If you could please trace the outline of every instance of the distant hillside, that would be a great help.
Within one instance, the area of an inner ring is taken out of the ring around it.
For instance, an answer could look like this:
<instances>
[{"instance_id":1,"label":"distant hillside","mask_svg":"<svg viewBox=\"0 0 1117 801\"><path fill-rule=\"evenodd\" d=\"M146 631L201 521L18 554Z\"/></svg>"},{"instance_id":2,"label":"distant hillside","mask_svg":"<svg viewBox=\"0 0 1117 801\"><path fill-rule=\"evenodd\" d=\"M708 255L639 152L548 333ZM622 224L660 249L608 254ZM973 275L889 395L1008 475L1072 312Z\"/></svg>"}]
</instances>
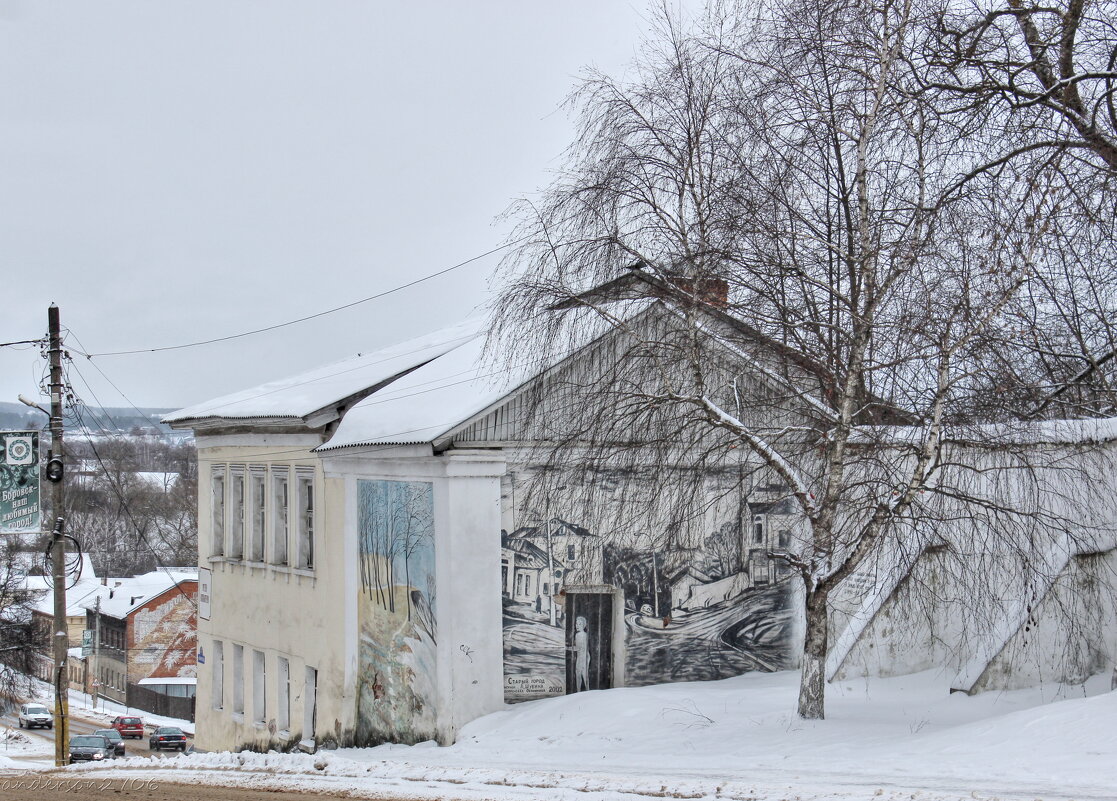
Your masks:
<instances>
[{"instance_id":1,"label":"distant hillside","mask_svg":"<svg viewBox=\"0 0 1117 801\"><path fill-rule=\"evenodd\" d=\"M146 433L156 433L181 437L180 432L172 432L170 428L159 422L160 418L175 408L142 408L138 410L133 408L110 407L104 408L88 407L82 410L83 421L91 433L129 433L138 428ZM26 430L47 428L48 419L42 413L20 403L0 402L0 430ZM68 418L65 428L67 432L78 432L81 428Z\"/></svg>"}]
</instances>

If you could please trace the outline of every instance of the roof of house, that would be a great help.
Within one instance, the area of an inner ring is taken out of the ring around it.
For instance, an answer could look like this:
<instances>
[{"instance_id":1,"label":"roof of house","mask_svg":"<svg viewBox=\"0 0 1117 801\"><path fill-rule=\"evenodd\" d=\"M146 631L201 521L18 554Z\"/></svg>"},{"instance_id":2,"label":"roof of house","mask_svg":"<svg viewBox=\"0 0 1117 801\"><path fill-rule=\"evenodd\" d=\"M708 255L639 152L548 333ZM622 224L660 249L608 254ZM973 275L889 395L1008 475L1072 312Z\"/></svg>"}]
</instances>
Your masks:
<instances>
[{"instance_id":1,"label":"roof of house","mask_svg":"<svg viewBox=\"0 0 1117 801\"><path fill-rule=\"evenodd\" d=\"M344 416L333 435L318 451L328 451L357 446L389 444L415 444L431 442L504 398L538 370L538 366L519 369L487 365L484 361L484 337L478 334L354 405Z\"/></svg>"},{"instance_id":2,"label":"roof of house","mask_svg":"<svg viewBox=\"0 0 1117 801\"><path fill-rule=\"evenodd\" d=\"M79 578L76 583L67 586L66 597L67 604L66 613L67 617L84 616L86 610L82 603L88 598L93 598L95 593L103 586L98 579L94 578ZM38 596L32 603L32 610L37 613L52 616L54 611L54 599L50 584L49 577L28 577L28 589L39 590Z\"/></svg>"},{"instance_id":3,"label":"roof of house","mask_svg":"<svg viewBox=\"0 0 1117 801\"><path fill-rule=\"evenodd\" d=\"M140 483L151 489L162 491L167 491L174 487L179 481L182 478L178 472L168 471L138 471L132 474Z\"/></svg>"},{"instance_id":4,"label":"roof of house","mask_svg":"<svg viewBox=\"0 0 1117 801\"><path fill-rule=\"evenodd\" d=\"M503 546L521 556L521 560L517 565L521 567L526 567L534 569L547 568L548 562L547 553L529 541L521 539L510 540ZM552 557L552 563L558 566L562 565Z\"/></svg>"},{"instance_id":5,"label":"roof of house","mask_svg":"<svg viewBox=\"0 0 1117 801\"><path fill-rule=\"evenodd\" d=\"M101 585L93 592L87 595L79 604L83 609L92 610L97 609L97 600L100 599L100 614L119 619L123 619L145 603L184 582L197 581L198 575L197 568L173 568L166 570L159 570L133 577L106 579L107 584Z\"/></svg>"},{"instance_id":6,"label":"roof of house","mask_svg":"<svg viewBox=\"0 0 1117 801\"><path fill-rule=\"evenodd\" d=\"M305 419L331 407L371 391L388 381L456 348L478 336L482 322L474 319L404 342L353 357L289 377L276 380L179 410L163 417L163 422L182 427L201 420Z\"/></svg>"}]
</instances>

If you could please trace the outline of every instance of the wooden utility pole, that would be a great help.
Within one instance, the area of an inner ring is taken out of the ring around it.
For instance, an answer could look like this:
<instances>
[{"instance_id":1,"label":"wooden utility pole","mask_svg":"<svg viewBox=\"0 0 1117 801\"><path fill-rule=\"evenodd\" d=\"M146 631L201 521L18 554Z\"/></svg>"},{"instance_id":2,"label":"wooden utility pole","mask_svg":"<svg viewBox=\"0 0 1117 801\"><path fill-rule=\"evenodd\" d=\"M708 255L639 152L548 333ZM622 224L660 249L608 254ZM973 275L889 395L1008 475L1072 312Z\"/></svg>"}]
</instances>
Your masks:
<instances>
[{"instance_id":1,"label":"wooden utility pole","mask_svg":"<svg viewBox=\"0 0 1117 801\"><path fill-rule=\"evenodd\" d=\"M63 439L63 391L61 330L58 306L51 304L48 310L50 380L49 389L51 402L50 417L51 445L46 473L52 485L52 511L55 521L51 537L51 556L54 599L53 648L55 699L54 721L56 766L66 765L68 755L68 654L69 642L66 610L66 544L63 513L64 489L62 470L64 456Z\"/></svg>"}]
</instances>

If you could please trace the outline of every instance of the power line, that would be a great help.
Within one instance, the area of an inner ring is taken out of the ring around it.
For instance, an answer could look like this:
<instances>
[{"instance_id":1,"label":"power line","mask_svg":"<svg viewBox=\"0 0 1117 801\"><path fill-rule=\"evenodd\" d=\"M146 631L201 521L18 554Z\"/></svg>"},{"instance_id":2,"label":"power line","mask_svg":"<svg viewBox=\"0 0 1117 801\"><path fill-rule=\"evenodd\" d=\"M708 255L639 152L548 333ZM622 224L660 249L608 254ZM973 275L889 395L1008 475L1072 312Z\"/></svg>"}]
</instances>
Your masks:
<instances>
[{"instance_id":1,"label":"power line","mask_svg":"<svg viewBox=\"0 0 1117 801\"><path fill-rule=\"evenodd\" d=\"M451 266L379 293L326 310L284 322L231 335L176 345L111 352L93 353L81 353L88 359L107 356L129 355L160 352L183 349L222 342L271 331L311 320L354 307L358 305L390 295L441 276L524 241L524 237L504 244Z\"/></svg>"},{"instance_id":2,"label":"power line","mask_svg":"<svg viewBox=\"0 0 1117 801\"><path fill-rule=\"evenodd\" d=\"M147 419L147 415L133 403L130 399L107 375L92 358L88 358L90 362L106 381L142 418ZM75 370L98 404L102 404L95 394L89 382L85 380L79 369L72 359L68 359L69 363L73 366ZM100 406L103 411L115 428L120 428L108 413L104 406ZM71 329L67 328L67 334L72 335L77 342L84 347L80 339Z\"/></svg>"},{"instance_id":3,"label":"power line","mask_svg":"<svg viewBox=\"0 0 1117 801\"><path fill-rule=\"evenodd\" d=\"M119 502L125 514L135 531L139 540L145 544L150 551L155 562L173 583L175 587L192 606L197 610L197 604L182 588L179 581L174 578L169 567L164 564L158 553L139 526L134 517L122 490L117 484L91 438L87 442ZM79 402L71 406L80 424L85 425L80 409L83 404L79 398ZM92 389L86 382L86 387L90 392L97 403L101 403Z\"/></svg>"}]
</instances>

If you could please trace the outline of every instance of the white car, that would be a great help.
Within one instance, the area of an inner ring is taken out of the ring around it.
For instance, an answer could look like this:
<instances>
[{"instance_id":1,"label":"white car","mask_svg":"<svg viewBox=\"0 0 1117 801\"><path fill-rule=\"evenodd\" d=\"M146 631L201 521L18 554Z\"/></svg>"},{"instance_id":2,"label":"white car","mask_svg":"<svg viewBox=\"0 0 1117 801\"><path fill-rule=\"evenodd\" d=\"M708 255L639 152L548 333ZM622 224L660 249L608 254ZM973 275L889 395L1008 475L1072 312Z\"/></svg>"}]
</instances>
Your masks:
<instances>
[{"instance_id":1,"label":"white car","mask_svg":"<svg viewBox=\"0 0 1117 801\"><path fill-rule=\"evenodd\" d=\"M28 728L41 727L51 729L53 728L53 717L48 709L44 705L36 703L26 703L21 705L19 715L19 724L20 728Z\"/></svg>"}]
</instances>

